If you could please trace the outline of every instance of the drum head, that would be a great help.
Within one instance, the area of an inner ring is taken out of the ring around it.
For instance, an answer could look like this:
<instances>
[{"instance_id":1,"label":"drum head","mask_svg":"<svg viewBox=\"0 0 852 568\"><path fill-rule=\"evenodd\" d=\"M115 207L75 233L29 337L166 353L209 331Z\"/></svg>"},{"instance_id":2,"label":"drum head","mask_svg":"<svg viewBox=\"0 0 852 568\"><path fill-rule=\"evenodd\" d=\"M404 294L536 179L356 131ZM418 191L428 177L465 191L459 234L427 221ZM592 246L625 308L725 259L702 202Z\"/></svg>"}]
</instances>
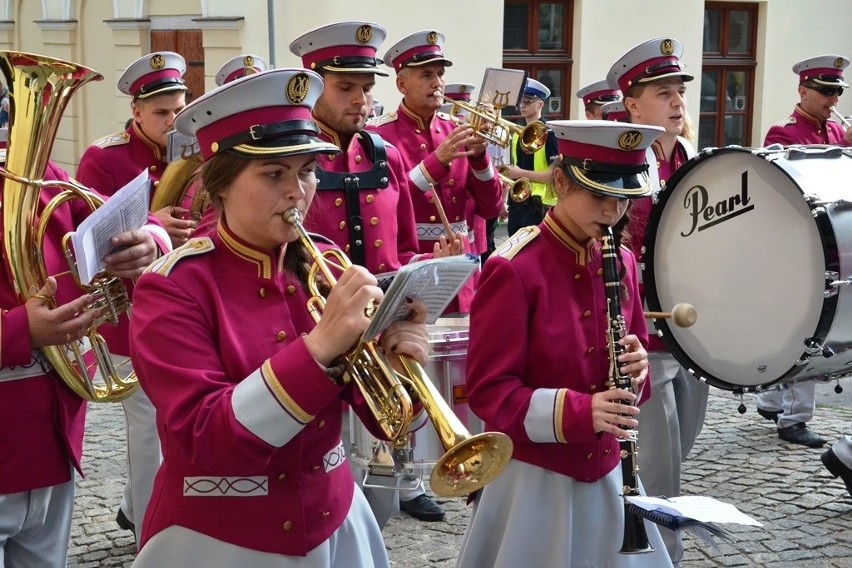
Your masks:
<instances>
[{"instance_id":1,"label":"drum head","mask_svg":"<svg viewBox=\"0 0 852 568\"><path fill-rule=\"evenodd\" d=\"M743 149L729 148L699 155L678 171L653 208L645 243L643 280L650 311L670 311L675 304L685 302L697 308L697 322L689 328L676 327L667 320L655 320L655 325L674 356L696 376L717 387L729 390L750 390L788 379L799 373L806 340L817 335L823 313L826 263L821 234L810 208L796 183L780 165Z\"/></svg>"}]
</instances>

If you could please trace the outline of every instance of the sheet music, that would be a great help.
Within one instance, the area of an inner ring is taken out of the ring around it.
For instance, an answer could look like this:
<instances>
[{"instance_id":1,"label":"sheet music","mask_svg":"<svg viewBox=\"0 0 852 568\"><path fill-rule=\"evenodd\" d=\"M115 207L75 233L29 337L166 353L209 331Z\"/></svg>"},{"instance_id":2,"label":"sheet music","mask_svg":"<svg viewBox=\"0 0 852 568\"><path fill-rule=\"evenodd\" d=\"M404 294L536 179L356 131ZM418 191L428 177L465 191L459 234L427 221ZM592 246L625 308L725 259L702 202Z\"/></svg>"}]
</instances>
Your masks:
<instances>
[{"instance_id":1,"label":"sheet music","mask_svg":"<svg viewBox=\"0 0 852 568\"><path fill-rule=\"evenodd\" d=\"M478 267L478 261L463 255L434 259L430 259L405 265L392 275L392 280L386 290L385 295L370 325L362 336L362 340L367 341L374 339L392 323L406 318L410 310L405 304L405 299L409 297L424 302L428 308L427 323L433 323L438 319L462 286ZM378 276L380 283L386 283L392 273L387 273Z\"/></svg>"},{"instance_id":2,"label":"sheet music","mask_svg":"<svg viewBox=\"0 0 852 568\"><path fill-rule=\"evenodd\" d=\"M733 523L760 527L764 525L738 510L734 505L722 502L707 496L684 496L668 498L639 496L629 496L625 498L630 502L648 511L659 511L669 514L696 520L703 523Z\"/></svg>"},{"instance_id":3,"label":"sheet music","mask_svg":"<svg viewBox=\"0 0 852 568\"><path fill-rule=\"evenodd\" d=\"M150 180L145 169L139 175L106 200L105 204L97 209L83 221L72 235L71 239L81 284L88 285L97 273L105 268L104 257L115 250L111 242L112 237L123 232L140 228L147 220L150 190Z\"/></svg>"}]
</instances>

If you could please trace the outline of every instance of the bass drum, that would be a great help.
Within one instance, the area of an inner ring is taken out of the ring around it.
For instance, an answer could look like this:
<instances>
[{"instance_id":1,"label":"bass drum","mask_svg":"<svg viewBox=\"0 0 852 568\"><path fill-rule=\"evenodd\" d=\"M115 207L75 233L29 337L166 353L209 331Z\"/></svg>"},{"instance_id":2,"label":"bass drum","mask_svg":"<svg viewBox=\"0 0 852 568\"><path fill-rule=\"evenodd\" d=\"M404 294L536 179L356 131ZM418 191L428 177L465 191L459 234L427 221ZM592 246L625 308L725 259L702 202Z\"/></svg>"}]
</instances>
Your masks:
<instances>
[{"instance_id":1,"label":"bass drum","mask_svg":"<svg viewBox=\"0 0 852 568\"><path fill-rule=\"evenodd\" d=\"M852 283L852 207L849 200L852 169L850 155L840 148L807 146L778 151L734 147L705 150L679 169L659 195L652 211L645 243L643 278L649 310L666 311L681 301L693 304L698 315L695 325L680 329L664 320L655 320L655 327L675 358L695 376L714 386L735 392L754 391L782 382L839 377L852 373L852 299L848 284Z\"/></svg>"}]
</instances>

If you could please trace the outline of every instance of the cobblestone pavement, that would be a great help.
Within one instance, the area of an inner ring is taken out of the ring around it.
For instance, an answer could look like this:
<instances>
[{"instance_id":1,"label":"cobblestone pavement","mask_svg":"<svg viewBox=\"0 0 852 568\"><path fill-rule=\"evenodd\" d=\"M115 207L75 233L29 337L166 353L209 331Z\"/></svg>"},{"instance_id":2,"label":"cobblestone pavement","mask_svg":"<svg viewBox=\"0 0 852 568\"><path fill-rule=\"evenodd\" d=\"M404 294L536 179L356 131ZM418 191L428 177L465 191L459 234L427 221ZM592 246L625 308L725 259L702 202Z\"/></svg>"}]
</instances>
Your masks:
<instances>
[{"instance_id":1,"label":"cobblestone pavement","mask_svg":"<svg viewBox=\"0 0 852 568\"><path fill-rule=\"evenodd\" d=\"M721 555L713 556L702 542L687 535L684 567L747 566L788 567L852 567L852 502L841 480L832 478L819 461L821 450L792 445L778 439L773 426L755 413L753 395L746 395L747 413L741 416L737 411L739 400L723 390L711 389L705 426L683 470L683 494L709 496L738 505L741 510L765 524L763 528L726 525L736 536L734 544L720 544ZM130 566L135 548L130 532L119 530L114 520L123 485L124 457L124 423L120 404L90 405L84 463L87 479L78 480L76 504L68 566L82 568ZM383 531L392 565L401 568L452 567L466 526L469 510L459 499L441 500L448 514L444 523L422 523L404 515L394 516ZM828 393L833 385L818 385L822 402L811 425L816 432L832 442L851 431L852 409L846 394L840 397ZM621 542L620 528L617 535L601 535Z\"/></svg>"}]
</instances>

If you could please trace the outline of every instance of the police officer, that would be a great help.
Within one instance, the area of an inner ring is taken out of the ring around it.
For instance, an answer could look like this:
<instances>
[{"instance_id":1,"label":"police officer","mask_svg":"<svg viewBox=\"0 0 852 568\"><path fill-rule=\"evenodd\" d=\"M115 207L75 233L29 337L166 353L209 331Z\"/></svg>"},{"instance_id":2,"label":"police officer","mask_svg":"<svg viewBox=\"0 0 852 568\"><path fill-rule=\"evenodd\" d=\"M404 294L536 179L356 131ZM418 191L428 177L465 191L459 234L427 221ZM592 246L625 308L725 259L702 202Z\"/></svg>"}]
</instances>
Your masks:
<instances>
[{"instance_id":1,"label":"police officer","mask_svg":"<svg viewBox=\"0 0 852 568\"><path fill-rule=\"evenodd\" d=\"M771 127L765 136L764 145L779 144L786 146L796 144L828 144L848 146L852 138L852 131L845 131L841 125L829 119L843 89L847 87L842 74L849 65L849 59L838 55L823 55L804 60L793 66L793 71L799 78L798 90L800 101L786 120ZM757 395L757 412L763 417L776 423L778 437L785 441L810 447L821 447L827 442L808 428L807 424L813 417L815 409L815 381L795 382L787 388L762 391Z\"/></svg>"},{"instance_id":2,"label":"police officer","mask_svg":"<svg viewBox=\"0 0 852 568\"><path fill-rule=\"evenodd\" d=\"M167 138L177 112L184 108L187 88L182 78L186 68L184 58L173 52L156 52L141 57L128 66L117 82L119 91L131 97L132 123L124 130L99 139L87 148L78 167L76 177L81 183L106 195L112 195L142 171L147 171L154 187L166 166L165 157ZM122 402L126 416L128 472L122 500L116 519L120 527L136 532L138 541L145 509L152 490L154 477L160 462L160 450L153 407L143 391L139 390ZM166 228L173 244L184 244L195 225L195 221L178 218L186 211L178 207L168 207L154 213ZM124 358L129 356L128 324L125 316L119 326L105 329L103 333L111 352Z\"/></svg>"},{"instance_id":3,"label":"police officer","mask_svg":"<svg viewBox=\"0 0 852 568\"><path fill-rule=\"evenodd\" d=\"M501 182L486 153L487 141L466 125L456 126L448 116L437 113L443 102L434 92L443 92L445 67L453 64L443 55L444 34L435 30L424 30L405 37L389 49L383 61L396 72L396 86L404 97L397 111L384 114L368 126L399 149L405 162L415 214L420 252L431 252L436 241L447 236L438 208L442 206L452 232L463 240L466 253L471 250L467 235L468 203L473 200L472 212L486 219L496 217L500 212L502 196ZM465 286L447 311L468 313L473 291L471 286Z\"/></svg>"},{"instance_id":4,"label":"police officer","mask_svg":"<svg viewBox=\"0 0 852 568\"><path fill-rule=\"evenodd\" d=\"M621 100L621 92L617 89L610 86L607 80L601 80L584 87L577 92L576 96L582 100L584 105L585 117L590 120L602 118L602 106L607 103L614 102Z\"/></svg>"},{"instance_id":5,"label":"police officer","mask_svg":"<svg viewBox=\"0 0 852 568\"><path fill-rule=\"evenodd\" d=\"M642 43L631 49L612 66L607 76L610 88L623 92L623 103L631 123L658 126L666 129L646 151L654 192L659 191L677 169L696 153L693 146L682 136L687 115L685 83L694 78L684 70L681 58L683 47L678 40L670 38L655 38ZM639 427L638 458L641 479L649 495L675 496L680 495L681 463L688 455L703 425L707 401L708 387L691 376L674 358L658 338L653 335L649 338L649 357L653 395L643 409ZM641 262L642 247L652 204L651 196L631 201L628 245ZM667 529L660 529L670 556L676 566L684 553L680 535Z\"/></svg>"},{"instance_id":6,"label":"police officer","mask_svg":"<svg viewBox=\"0 0 852 568\"><path fill-rule=\"evenodd\" d=\"M779 144L786 146L794 144L830 144L844 146L852 145L852 129L845 131L840 124L830 120L833 108L848 85L843 78L843 70L849 66L850 60L845 57L837 55L823 55L804 60L794 65L792 70L799 78L798 92L800 100L789 117L785 120L771 127L765 136L764 145Z\"/></svg>"},{"instance_id":7,"label":"police officer","mask_svg":"<svg viewBox=\"0 0 852 568\"><path fill-rule=\"evenodd\" d=\"M545 146L530 154L520 147L520 138L517 133L513 134L511 145L511 164L506 169L510 178L516 180L523 177L529 180L531 186L530 195L526 200L516 201L510 198L508 202L508 234L512 235L522 227L536 225L541 222L547 209L556 203L556 195L547 189L551 179L550 164L558 155L558 143L555 134L548 128ZM528 77L519 104L521 113L526 125L541 120L543 108L551 93L549 88L538 81Z\"/></svg>"}]
</instances>

